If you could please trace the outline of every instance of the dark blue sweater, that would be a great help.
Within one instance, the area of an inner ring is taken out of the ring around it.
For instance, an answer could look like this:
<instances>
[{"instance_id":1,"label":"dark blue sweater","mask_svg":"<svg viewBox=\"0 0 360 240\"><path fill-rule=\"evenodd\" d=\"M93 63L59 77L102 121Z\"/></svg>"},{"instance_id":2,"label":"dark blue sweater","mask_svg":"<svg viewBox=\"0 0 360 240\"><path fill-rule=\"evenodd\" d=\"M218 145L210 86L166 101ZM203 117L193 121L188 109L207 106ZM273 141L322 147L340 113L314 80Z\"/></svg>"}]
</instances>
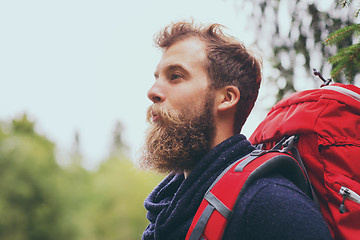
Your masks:
<instances>
[{"instance_id":1,"label":"dark blue sweater","mask_svg":"<svg viewBox=\"0 0 360 240\"><path fill-rule=\"evenodd\" d=\"M327 239L332 239L328 228L320 213L309 198L290 181L280 176L271 176L273 177L263 178L258 180L247 189L243 196L237 204L232 218L228 223L223 239L265 239L269 240L280 239L306 240Z\"/></svg>"},{"instance_id":2,"label":"dark blue sweater","mask_svg":"<svg viewBox=\"0 0 360 240\"><path fill-rule=\"evenodd\" d=\"M329 231L325 222L311 200L290 181L280 176L273 176L259 179L248 188L239 202L235 205L232 216L225 230L223 239L331 239ZM173 240L184 239L197 209L206 191L219 174L230 164L253 150L253 148L243 135L236 135L223 142L209 152L199 163L185 180L183 174L171 174L162 181L145 200L145 207L148 211L147 217L150 223L143 235L143 239L169 239Z\"/></svg>"}]
</instances>

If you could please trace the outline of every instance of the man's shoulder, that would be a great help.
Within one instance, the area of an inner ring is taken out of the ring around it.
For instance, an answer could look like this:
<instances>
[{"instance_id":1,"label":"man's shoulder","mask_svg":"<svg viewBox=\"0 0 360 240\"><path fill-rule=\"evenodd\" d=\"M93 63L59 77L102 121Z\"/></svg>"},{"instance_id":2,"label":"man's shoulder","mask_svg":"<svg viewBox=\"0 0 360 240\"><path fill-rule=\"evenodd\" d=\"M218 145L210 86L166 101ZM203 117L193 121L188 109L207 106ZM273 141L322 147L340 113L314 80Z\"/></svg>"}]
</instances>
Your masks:
<instances>
[{"instance_id":1,"label":"man's shoulder","mask_svg":"<svg viewBox=\"0 0 360 240\"><path fill-rule=\"evenodd\" d=\"M243 200L249 199L250 200L258 199L262 197L266 196L266 198L270 200L274 198L276 199L285 195L287 196L287 199L294 197L299 197L304 200L308 201L312 203L312 200L292 182L288 179L280 175L273 175L266 177L260 178L250 185L244 194L246 196Z\"/></svg>"},{"instance_id":2,"label":"man's shoulder","mask_svg":"<svg viewBox=\"0 0 360 240\"><path fill-rule=\"evenodd\" d=\"M245 190L244 194L240 200L244 205L252 206L260 205L267 208L273 209L277 207L281 207L286 206L290 208L293 207L299 207L299 204L303 204L308 205L315 208L313 201L302 191L292 182L288 179L279 175L275 175L258 179ZM247 207L247 212L249 209Z\"/></svg>"},{"instance_id":3,"label":"man's shoulder","mask_svg":"<svg viewBox=\"0 0 360 240\"><path fill-rule=\"evenodd\" d=\"M313 209L314 211L318 211L315 206L312 200L292 182L286 178L279 175L275 175L258 179L247 188L238 203L237 210L243 212L244 216L248 218L263 218L266 213L269 216L277 218L279 215L279 211L286 211L285 214L292 212L294 208L302 208ZM265 210L257 211L260 209L264 209Z\"/></svg>"},{"instance_id":4,"label":"man's shoulder","mask_svg":"<svg viewBox=\"0 0 360 240\"><path fill-rule=\"evenodd\" d=\"M231 238L239 234L245 235L252 239L257 239L265 234L269 236L263 239L277 239L280 237L283 239L331 239L330 233L324 220L312 200L289 180L281 176L278 175L261 178L256 181L248 187L237 203L234 209L232 218L229 222L227 230L227 236ZM322 236L318 237L319 232Z\"/></svg>"}]
</instances>

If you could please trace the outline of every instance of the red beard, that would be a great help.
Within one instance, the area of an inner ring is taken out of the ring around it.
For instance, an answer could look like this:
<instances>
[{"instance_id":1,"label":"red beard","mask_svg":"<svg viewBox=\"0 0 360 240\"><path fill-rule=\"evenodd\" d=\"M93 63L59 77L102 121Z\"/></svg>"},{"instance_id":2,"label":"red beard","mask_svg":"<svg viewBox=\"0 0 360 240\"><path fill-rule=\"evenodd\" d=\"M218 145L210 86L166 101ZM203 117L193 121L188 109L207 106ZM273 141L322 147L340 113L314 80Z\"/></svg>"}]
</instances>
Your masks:
<instances>
[{"instance_id":1,"label":"red beard","mask_svg":"<svg viewBox=\"0 0 360 240\"><path fill-rule=\"evenodd\" d=\"M200 160L210 149L210 142L215 133L213 117L213 98L209 95L206 99L201 112L191 113L191 109L185 109L181 113L178 111L167 109L159 104L155 104L150 107L147 112L147 121L151 123L150 127L147 129L145 145L144 145L140 159L140 166L144 168L148 168L162 173L191 171ZM156 121L152 123L152 117L156 114Z\"/></svg>"}]
</instances>

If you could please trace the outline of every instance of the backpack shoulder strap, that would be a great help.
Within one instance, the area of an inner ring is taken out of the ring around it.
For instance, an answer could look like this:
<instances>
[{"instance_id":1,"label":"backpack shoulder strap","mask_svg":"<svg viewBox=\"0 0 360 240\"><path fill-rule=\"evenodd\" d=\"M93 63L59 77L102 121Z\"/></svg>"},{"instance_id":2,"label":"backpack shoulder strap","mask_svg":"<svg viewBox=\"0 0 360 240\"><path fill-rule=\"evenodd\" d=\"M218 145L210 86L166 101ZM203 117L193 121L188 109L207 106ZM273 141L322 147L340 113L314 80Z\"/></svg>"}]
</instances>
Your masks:
<instances>
[{"instance_id":1,"label":"backpack shoulder strap","mask_svg":"<svg viewBox=\"0 0 360 240\"><path fill-rule=\"evenodd\" d=\"M306 179L306 175L297 161L287 153L276 151L271 151L255 150L248 155L236 161L222 172L209 188L204 197L195 215L191 225L187 233L186 240L194 240L205 239L210 240L221 239L227 223L231 216L235 204L241 197L247 188L256 180L274 173L280 174L291 180L305 193L309 192L309 184Z\"/></svg>"}]
</instances>

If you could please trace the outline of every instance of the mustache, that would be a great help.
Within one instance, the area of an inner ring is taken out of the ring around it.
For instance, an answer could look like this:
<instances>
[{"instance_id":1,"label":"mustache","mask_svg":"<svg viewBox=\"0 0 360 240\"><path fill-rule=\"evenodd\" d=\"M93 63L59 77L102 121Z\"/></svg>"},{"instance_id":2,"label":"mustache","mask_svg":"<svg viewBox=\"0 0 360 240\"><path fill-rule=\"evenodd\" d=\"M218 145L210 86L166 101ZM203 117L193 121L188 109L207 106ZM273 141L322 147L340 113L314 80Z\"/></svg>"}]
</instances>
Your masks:
<instances>
[{"instance_id":1,"label":"mustache","mask_svg":"<svg viewBox=\"0 0 360 240\"><path fill-rule=\"evenodd\" d=\"M155 117L156 116L159 120L160 122L167 123L177 124L181 122L182 118L182 115L177 111L173 109L168 108L163 105L159 104L153 104L148 108L147 113L146 119L148 123L153 123L153 117Z\"/></svg>"}]
</instances>

